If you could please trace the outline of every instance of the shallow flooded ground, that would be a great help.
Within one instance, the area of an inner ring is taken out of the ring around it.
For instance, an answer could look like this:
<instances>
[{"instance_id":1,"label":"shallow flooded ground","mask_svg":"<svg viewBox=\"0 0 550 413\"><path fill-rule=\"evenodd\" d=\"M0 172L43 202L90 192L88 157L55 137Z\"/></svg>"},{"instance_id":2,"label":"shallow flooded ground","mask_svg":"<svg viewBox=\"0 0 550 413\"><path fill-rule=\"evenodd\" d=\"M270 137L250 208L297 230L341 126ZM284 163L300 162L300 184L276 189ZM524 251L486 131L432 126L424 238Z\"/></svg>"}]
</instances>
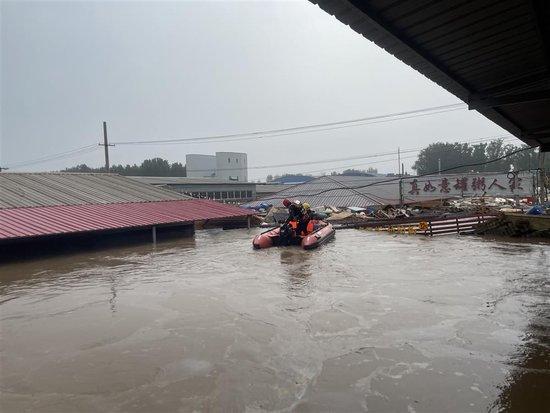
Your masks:
<instances>
[{"instance_id":1,"label":"shallow flooded ground","mask_svg":"<svg viewBox=\"0 0 550 413\"><path fill-rule=\"evenodd\" d=\"M193 239L184 239L152 246L127 247L0 266L1 312L1 412L121 412L254 411L423 412L544 411L550 404L550 248L548 244L504 242L453 236L435 239L351 230L339 231L334 241L310 253L294 248L253 251L250 238L259 230L199 231Z\"/></svg>"}]
</instances>

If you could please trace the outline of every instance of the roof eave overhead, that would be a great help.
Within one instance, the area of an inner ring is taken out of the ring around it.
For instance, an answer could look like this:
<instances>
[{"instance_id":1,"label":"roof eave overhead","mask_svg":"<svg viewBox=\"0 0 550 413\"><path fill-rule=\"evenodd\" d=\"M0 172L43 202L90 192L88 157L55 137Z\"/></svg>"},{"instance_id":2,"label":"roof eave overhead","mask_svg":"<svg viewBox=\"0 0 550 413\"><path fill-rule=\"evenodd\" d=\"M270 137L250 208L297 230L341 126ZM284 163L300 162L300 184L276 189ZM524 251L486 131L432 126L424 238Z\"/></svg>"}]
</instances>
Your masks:
<instances>
[{"instance_id":1,"label":"roof eave overhead","mask_svg":"<svg viewBox=\"0 0 550 413\"><path fill-rule=\"evenodd\" d=\"M498 2L489 0L472 1L436 2L427 0L415 1L400 1L380 0L370 1L348 0L309 0L336 18L462 100L483 115L531 146L550 145L550 66L549 49L550 3L543 0ZM549 114L546 119L543 113L547 110ZM508 30L505 24L513 28Z\"/></svg>"}]
</instances>

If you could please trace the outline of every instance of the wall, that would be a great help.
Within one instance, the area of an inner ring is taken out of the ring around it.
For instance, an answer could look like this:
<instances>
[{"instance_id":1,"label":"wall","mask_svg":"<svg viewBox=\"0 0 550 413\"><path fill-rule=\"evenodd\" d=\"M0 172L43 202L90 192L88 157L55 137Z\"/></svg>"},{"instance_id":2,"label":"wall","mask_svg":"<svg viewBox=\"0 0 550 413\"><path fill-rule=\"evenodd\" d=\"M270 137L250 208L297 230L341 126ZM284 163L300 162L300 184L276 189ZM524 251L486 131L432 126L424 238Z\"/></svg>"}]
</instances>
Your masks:
<instances>
[{"instance_id":1,"label":"wall","mask_svg":"<svg viewBox=\"0 0 550 413\"><path fill-rule=\"evenodd\" d=\"M216 170L217 168L216 176L221 179L235 181L246 182L248 177L247 174L247 153L225 152L216 152Z\"/></svg>"},{"instance_id":2,"label":"wall","mask_svg":"<svg viewBox=\"0 0 550 413\"><path fill-rule=\"evenodd\" d=\"M216 156L209 155L193 154L187 154L186 157L186 171L187 177L216 177L216 163L217 161Z\"/></svg>"},{"instance_id":3,"label":"wall","mask_svg":"<svg viewBox=\"0 0 550 413\"><path fill-rule=\"evenodd\" d=\"M256 199L256 187L254 183L240 185L232 183L224 184L216 184L168 184L167 187L180 193L188 195L197 198L206 199L210 199L227 203L238 203L249 202L252 200Z\"/></svg>"}]
</instances>

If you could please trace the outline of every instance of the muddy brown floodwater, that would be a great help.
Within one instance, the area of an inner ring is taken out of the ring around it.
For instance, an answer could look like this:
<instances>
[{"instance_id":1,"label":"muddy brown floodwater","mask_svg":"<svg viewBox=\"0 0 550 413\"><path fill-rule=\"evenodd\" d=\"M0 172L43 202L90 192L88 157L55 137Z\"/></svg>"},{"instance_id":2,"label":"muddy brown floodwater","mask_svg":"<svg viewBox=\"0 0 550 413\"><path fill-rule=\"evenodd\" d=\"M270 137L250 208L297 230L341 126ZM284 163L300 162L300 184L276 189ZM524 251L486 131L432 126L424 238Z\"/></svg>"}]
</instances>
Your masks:
<instances>
[{"instance_id":1,"label":"muddy brown floodwater","mask_svg":"<svg viewBox=\"0 0 550 413\"><path fill-rule=\"evenodd\" d=\"M0 287L1 291L1 412L126 412L253 411L419 412L550 411L550 245L449 236L435 239L352 230L338 232L335 240L318 250L308 252L293 248L253 251L250 238L259 230L227 231L199 231L193 239L183 239L160 244L128 247L1 265Z\"/></svg>"}]
</instances>

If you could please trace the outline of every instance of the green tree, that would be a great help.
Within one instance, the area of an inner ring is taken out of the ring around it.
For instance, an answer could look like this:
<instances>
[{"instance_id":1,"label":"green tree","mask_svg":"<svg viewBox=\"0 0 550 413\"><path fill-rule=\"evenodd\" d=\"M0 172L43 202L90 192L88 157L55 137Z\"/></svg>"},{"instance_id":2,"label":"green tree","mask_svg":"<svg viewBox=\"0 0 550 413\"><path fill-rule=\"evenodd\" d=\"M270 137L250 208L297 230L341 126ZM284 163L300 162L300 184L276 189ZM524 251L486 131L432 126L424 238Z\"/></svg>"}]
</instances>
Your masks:
<instances>
[{"instance_id":1,"label":"green tree","mask_svg":"<svg viewBox=\"0 0 550 413\"><path fill-rule=\"evenodd\" d=\"M458 166L462 166L449 172L506 172L512 170L525 170L538 168L538 153L535 148L517 153L514 152L527 147L526 145L518 146L507 144L500 138L486 143L480 143L471 145L460 143L449 143L439 142L432 144L421 150L415 163L412 168L419 174L434 173L438 172L438 161L441 160L441 166L442 170ZM546 160L545 168L550 167L550 160ZM500 159L494 162L484 163L496 159Z\"/></svg>"},{"instance_id":2,"label":"green tree","mask_svg":"<svg viewBox=\"0 0 550 413\"><path fill-rule=\"evenodd\" d=\"M373 174L370 172L368 172L364 170L350 169L345 169L341 174L341 175L346 176L370 176Z\"/></svg>"},{"instance_id":3,"label":"green tree","mask_svg":"<svg viewBox=\"0 0 550 413\"><path fill-rule=\"evenodd\" d=\"M119 165L112 165L110 168L110 172L128 176L167 176L186 177L186 166L178 162L170 164L167 160L160 158L145 159L139 166L135 164ZM63 172L105 172L105 167L94 168L88 167L85 163L71 168L66 168Z\"/></svg>"},{"instance_id":4,"label":"green tree","mask_svg":"<svg viewBox=\"0 0 550 413\"><path fill-rule=\"evenodd\" d=\"M176 162L171 164L170 169L170 176L179 177L185 177L186 175L186 166L178 162Z\"/></svg>"},{"instance_id":5,"label":"green tree","mask_svg":"<svg viewBox=\"0 0 550 413\"><path fill-rule=\"evenodd\" d=\"M412 168L419 174L434 173L438 173L439 161L441 162L441 168L444 169L451 168L466 164L471 163L473 148L469 147L468 144L454 143L449 143L437 142L421 150L415 163ZM464 172L469 169L465 167L456 169L456 172Z\"/></svg>"}]
</instances>

